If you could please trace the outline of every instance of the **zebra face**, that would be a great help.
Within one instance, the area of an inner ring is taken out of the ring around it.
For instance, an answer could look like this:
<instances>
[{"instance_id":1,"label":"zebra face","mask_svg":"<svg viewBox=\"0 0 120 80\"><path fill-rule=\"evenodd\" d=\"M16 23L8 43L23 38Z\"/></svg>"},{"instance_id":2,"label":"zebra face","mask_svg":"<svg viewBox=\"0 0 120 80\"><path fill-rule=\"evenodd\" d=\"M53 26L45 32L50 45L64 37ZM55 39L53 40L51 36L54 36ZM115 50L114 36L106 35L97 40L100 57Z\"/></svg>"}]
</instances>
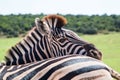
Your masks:
<instances>
[{"instance_id":1,"label":"zebra face","mask_svg":"<svg viewBox=\"0 0 120 80\"><path fill-rule=\"evenodd\" d=\"M62 31L61 30L62 34L60 33L61 34L56 33L59 34L55 36L57 40L62 47L62 49L64 45L64 49L66 50L66 53L71 54L79 54L88 56L101 60L102 58L102 53L92 44L91 44L88 42L82 39L74 32L70 30L65 29L61 29Z\"/></svg>"},{"instance_id":2,"label":"zebra face","mask_svg":"<svg viewBox=\"0 0 120 80\"><path fill-rule=\"evenodd\" d=\"M59 45L60 49L62 55L67 54L79 54L88 56L101 60L102 56L101 52L94 46L92 46L87 44L91 44L90 43L86 41L81 39L76 33L70 30L62 28L66 23L65 24L65 19L62 17L54 15L49 15L51 16L45 16L47 17L43 18L43 22L47 24L48 26L49 24L49 29L51 30L49 30L52 37L51 39L54 38L53 42L54 41L56 41L56 44ZM86 45L88 47L83 47ZM53 40L48 40L51 41Z\"/></svg>"}]
</instances>

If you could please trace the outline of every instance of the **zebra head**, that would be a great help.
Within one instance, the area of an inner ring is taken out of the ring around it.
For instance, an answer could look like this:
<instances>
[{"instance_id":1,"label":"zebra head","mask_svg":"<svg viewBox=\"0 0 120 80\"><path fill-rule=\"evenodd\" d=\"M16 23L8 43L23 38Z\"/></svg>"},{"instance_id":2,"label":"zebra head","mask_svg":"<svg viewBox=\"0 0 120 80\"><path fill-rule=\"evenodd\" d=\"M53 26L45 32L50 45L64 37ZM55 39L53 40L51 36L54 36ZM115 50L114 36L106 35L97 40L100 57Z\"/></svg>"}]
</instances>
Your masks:
<instances>
[{"instance_id":1,"label":"zebra head","mask_svg":"<svg viewBox=\"0 0 120 80\"><path fill-rule=\"evenodd\" d=\"M70 30L66 29L63 28L63 25L64 27L67 23L66 17L65 19L64 17L57 15L47 15L49 16L45 16L42 20L47 24L48 24L49 28L51 31L52 37L54 37L58 42L61 47L64 51L62 52L63 56L65 54L78 54L85 55L101 60L102 58L102 53L92 44L82 39L74 32Z\"/></svg>"}]
</instances>

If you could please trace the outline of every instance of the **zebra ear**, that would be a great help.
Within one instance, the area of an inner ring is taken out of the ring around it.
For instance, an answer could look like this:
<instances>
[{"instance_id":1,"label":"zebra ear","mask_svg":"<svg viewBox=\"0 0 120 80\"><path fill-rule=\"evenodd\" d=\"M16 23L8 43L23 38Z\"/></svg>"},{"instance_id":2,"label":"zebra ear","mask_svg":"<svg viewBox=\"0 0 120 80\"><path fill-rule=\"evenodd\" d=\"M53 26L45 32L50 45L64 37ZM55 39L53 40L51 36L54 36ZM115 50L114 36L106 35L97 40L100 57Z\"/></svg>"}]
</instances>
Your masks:
<instances>
[{"instance_id":1,"label":"zebra ear","mask_svg":"<svg viewBox=\"0 0 120 80\"><path fill-rule=\"evenodd\" d=\"M64 16L56 15L50 15L43 17L42 21L43 20L45 22L52 28L54 27L55 28L60 28L67 24L67 22L66 18L62 17Z\"/></svg>"},{"instance_id":2,"label":"zebra ear","mask_svg":"<svg viewBox=\"0 0 120 80\"><path fill-rule=\"evenodd\" d=\"M35 19L35 24L38 29L43 33L48 34L50 34L50 29L48 25L43 21L38 18Z\"/></svg>"},{"instance_id":3,"label":"zebra ear","mask_svg":"<svg viewBox=\"0 0 120 80\"><path fill-rule=\"evenodd\" d=\"M41 18L35 18L35 24L37 28L41 27L43 24L43 22L39 19Z\"/></svg>"}]
</instances>

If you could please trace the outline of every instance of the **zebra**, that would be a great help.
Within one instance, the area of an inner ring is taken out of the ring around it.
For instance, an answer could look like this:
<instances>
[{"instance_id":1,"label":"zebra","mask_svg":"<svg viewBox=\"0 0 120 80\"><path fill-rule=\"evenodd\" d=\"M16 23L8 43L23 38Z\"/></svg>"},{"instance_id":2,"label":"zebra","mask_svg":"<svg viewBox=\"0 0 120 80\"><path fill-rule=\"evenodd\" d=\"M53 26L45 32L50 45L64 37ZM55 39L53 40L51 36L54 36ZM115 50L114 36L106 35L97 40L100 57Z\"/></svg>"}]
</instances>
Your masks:
<instances>
[{"instance_id":1,"label":"zebra","mask_svg":"<svg viewBox=\"0 0 120 80\"><path fill-rule=\"evenodd\" d=\"M10 48L5 56L5 64L8 65L15 65L24 64L36 61L41 61L39 60L47 59L52 57L56 57L65 55L76 54L84 55L88 56L93 57L100 60L102 59L102 53L92 44L86 41L81 39L76 33L70 30L65 29L61 28L67 24L67 20L63 16L55 15L49 15L42 18L44 19L41 20L38 18L35 19L35 27L33 27L25 37L19 42L15 45Z\"/></svg>"},{"instance_id":2,"label":"zebra","mask_svg":"<svg viewBox=\"0 0 120 80\"><path fill-rule=\"evenodd\" d=\"M0 80L112 80L112 77L118 80L120 80L120 74L109 67L100 60L98 60L94 58L86 56L82 56L75 54L77 55L73 54L75 55L67 55L59 57L46 59L39 61L25 64L21 65L14 65L10 66L4 65L0 66Z\"/></svg>"}]
</instances>

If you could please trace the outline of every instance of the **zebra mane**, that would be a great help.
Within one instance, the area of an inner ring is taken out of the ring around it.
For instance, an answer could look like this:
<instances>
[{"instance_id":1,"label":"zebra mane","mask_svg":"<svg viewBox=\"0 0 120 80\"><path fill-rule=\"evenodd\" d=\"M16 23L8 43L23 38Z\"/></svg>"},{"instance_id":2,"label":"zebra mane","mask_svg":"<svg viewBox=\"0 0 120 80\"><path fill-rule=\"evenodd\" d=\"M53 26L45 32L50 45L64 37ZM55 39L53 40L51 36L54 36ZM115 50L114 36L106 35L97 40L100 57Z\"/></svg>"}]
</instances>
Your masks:
<instances>
[{"instance_id":1,"label":"zebra mane","mask_svg":"<svg viewBox=\"0 0 120 80\"><path fill-rule=\"evenodd\" d=\"M48 23L48 24L51 28L54 27L55 28L56 27L60 28L67 24L67 22L66 18L62 17L64 16L56 15L49 15L42 18L42 20Z\"/></svg>"}]
</instances>

